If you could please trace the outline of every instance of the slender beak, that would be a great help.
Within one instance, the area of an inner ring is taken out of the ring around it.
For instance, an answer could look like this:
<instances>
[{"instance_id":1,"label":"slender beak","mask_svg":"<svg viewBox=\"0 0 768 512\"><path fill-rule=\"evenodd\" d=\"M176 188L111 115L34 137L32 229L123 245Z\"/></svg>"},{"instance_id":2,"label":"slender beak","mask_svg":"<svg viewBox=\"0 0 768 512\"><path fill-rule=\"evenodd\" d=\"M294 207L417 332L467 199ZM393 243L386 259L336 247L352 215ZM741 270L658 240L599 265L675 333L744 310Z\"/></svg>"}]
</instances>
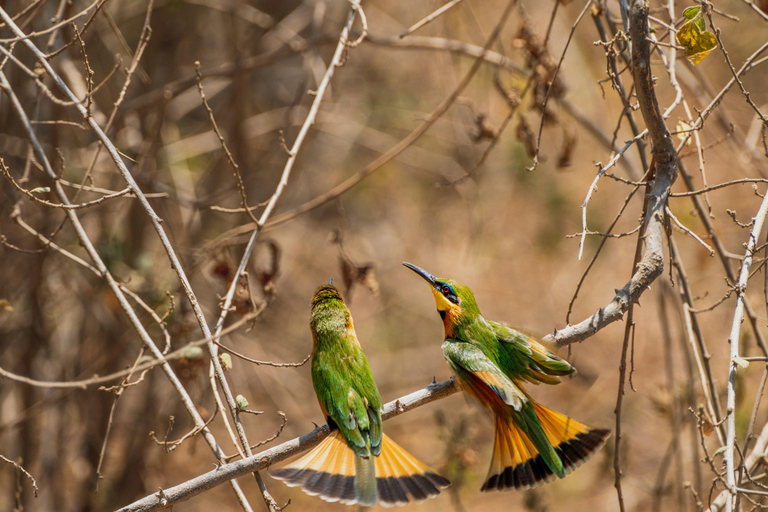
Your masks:
<instances>
[{"instance_id":1,"label":"slender beak","mask_svg":"<svg viewBox=\"0 0 768 512\"><path fill-rule=\"evenodd\" d=\"M411 269L412 270L428 282L433 288L437 289L438 285L436 284L436 280L434 276L425 270L412 264L403 261L403 265Z\"/></svg>"}]
</instances>

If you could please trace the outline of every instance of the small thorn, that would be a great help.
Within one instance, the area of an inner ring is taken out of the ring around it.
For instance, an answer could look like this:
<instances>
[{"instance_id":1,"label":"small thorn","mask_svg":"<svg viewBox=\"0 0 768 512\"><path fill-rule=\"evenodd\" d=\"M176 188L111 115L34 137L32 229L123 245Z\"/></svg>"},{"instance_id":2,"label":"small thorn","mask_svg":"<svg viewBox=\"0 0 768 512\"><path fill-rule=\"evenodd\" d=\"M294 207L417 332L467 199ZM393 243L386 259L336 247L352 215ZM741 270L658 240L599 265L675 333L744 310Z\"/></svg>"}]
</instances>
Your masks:
<instances>
[{"instance_id":1,"label":"small thorn","mask_svg":"<svg viewBox=\"0 0 768 512\"><path fill-rule=\"evenodd\" d=\"M333 283L333 277L331 274L329 281L329 285L331 285L332 287Z\"/></svg>"}]
</instances>

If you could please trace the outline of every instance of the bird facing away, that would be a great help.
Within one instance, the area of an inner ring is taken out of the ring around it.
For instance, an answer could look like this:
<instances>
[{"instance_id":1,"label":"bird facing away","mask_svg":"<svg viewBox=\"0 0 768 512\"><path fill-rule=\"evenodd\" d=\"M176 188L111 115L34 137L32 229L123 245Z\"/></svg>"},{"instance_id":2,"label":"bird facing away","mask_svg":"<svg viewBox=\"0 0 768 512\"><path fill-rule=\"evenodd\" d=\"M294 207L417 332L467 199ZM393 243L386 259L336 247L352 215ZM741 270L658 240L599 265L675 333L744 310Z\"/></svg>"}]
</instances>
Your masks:
<instances>
[{"instance_id":1,"label":"bird facing away","mask_svg":"<svg viewBox=\"0 0 768 512\"><path fill-rule=\"evenodd\" d=\"M309 453L286 467L272 471L271 476L283 480L288 486L300 486L307 494L316 495L327 501L371 506L377 503L387 506L402 505L436 496L451 483L407 452L383 433L381 413L383 404L366 358L362 351L355 332L352 317L337 288L331 285L324 285L317 290L313 299L310 323L314 343L311 363L312 381L320 406L332 433Z\"/></svg>"},{"instance_id":2,"label":"bird facing away","mask_svg":"<svg viewBox=\"0 0 768 512\"><path fill-rule=\"evenodd\" d=\"M575 368L555 355L540 343L502 323L484 320L472 292L467 286L453 280L436 278L422 268L403 262L405 266L416 272L430 284L446 332L442 349L446 360L455 373L462 388L494 413L496 433L492 462L482 491L532 488L557 477L562 478L586 460L604 444L610 434L610 430L594 429L549 409L534 401L523 387L523 382L553 384L560 383L559 377L573 373Z\"/></svg>"}]
</instances>

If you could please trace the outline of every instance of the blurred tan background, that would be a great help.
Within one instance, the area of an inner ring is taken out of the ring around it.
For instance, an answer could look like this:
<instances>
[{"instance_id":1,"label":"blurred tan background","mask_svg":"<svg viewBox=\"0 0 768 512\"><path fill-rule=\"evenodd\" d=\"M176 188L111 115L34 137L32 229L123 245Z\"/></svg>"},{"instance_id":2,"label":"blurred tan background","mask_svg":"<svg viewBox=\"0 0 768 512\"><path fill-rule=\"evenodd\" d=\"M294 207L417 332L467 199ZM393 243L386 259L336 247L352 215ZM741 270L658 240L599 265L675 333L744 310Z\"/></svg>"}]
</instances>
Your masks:
<instances>
[{"instance_id":1,"label":"blurred tan background","mask_svg":"<svg viewBox=\"0 0 768 512\"><path fill-rule=\"evenodd\" d=\"M268 294L253 281L254 304L270 302L248 333L243 327L222 342L256 359L298 363L310 352L309 303L315 289L331 277L343 281L338 239L349 262L372 268L368 282L346 292L358 334L385 402L451 376L440 350L443 334L431 292L401 261L413 262L438 276L456 278L472 287L484 315L542 335L565 326L569 301L600 240L588 236L583 260L577 260L582 204L600 163L608 163L612 153L571 113L575 108L610 140L621 115L621 101L605 79L607 62L590 12L580 22L559 72L565 91L548 104L554 118L543 130L540 166L528 173L531 158L517 133L521 114L536 134L541 120L528 95L484 164L467 181L451 185L475 166L491 142L477 137L479 113L494 134L510 109L494 82L518 91L526 85L526 52L518 34L522 21L542 41L555 4L522 0L491 50L507 57L521 72L484 64L445 115L412 146L339 197L261 234L248 272L267 274ZM247 216L211 210L210 206L239 207L237 184L205 112L194 79L194 62L200 60L207 99L241 170L251 205L270 198L287 159L278 132L292 145L331 55L350 5L343 1L160 0L154 3L151 39L109 133L144 191L169 195L152 201L185 267L211 326L226 288L221 269L234 269L242 254L244 237L213 246L212 239L248 221ZM212 469L215 460L201 439L191 438L170 454L150 439L151 430L162 440L174 415L173 440L193 426L165 376L156 368L118 400L98 490L95 475L114 395L97 389L51 389L0 379L0 453L21 463L38 480L39 497L9 464L0 465L0 510L111 510ZM43 247L10 217L16 203L23 220L82 258L84 253L62 213L28 201L5 180L0 183L0 231L6 240L0 255L0 367L42 381L70 381L126 369L139 354L140 342L103 281L82 267ZM291 211L355 174L417 127L464 76L475 59L463 53L390 44L405 29L440 6L441 2L364 1L371 38L349 52L337 71L273 216ZM644 294L635 315L633 390L627 387L622 418L623 492L627 510L696 510L688 482L706 503L713 477L701 454L690 405L704 402L667 260L664 275ZM572 475L529 492L485 494L478 492L490 462L493 427L487 412L458 394L386 422L386 433L455 483L439 497L409 510L617 511L612 442ZM168 311L167 291L176 297L168 322L174 349L201 336L147 215L133 198L117 198L77 213L113 274L161 314ZM529 389L537 400L590 425L613 429L624 324L619 322L562 352L580 371L560 386ZM296 368L259 367L235 358L229 385L264 414L243 419L251 443L273 436L286 413L287 426L272 446L307 432L324 421L314 398L308 365ZM102 125L117 98L146 14L147 2L110 0L82 37L96 85L93 113ZM765 175L753 112L734 87L718 109L738 130L724 141L729 126L714 115L700 134L705 151L708 184ZM607 304L631 276L636 234L608 241L577 299L569 322L577 323ZM402 41L426 37L483 46L506 3L466 0ZM97 146L91 133L69 124L36 126L47 153L64 179L80 183ZM709 193L714 227L727 250L742 257L748 231L734 224L725 209L747 223L761 203L749 184ZM715 304L728 290L721 263L692 238L673 231L699 308ZM728 0L716 5L741 21L715 17L736 68L765 41L766 21L742 1ZM695 69L678 56L677 72L690 105L701 111L709 102L704 83L717 93L732 75L720 53L714 52ZM710 350L717 387L724 394L733 298L698 317ZM13 62L2 67L31 117L80 122L74 109L49 101ZM16 179L25 171L26 137L6 95L0 93L0 155ZM606 231L632 187L604 177L588 208L588 227ZM205 356L173 364L205 419L214 411ZM760 362L739 373L738 428L743 440L761 376ZM550 58L557 63L583 2L561 4L550 30ZM271 494L290 510L342 510L264 476ZM174 507L176 511L238 510L231 488L225 484ZM83 84L83 60L77 43L51 61L68 82ZM48 28L59 2L41 1L17 21L27 33ZM103 150L93 171L93 185L115 191L125 186ZM768 102L765 67L757 67L742 81L758 106ZM688 229L706 235L687 198L674 198L669 207ZM614 232L631 232L641 214L642 190L633 198ZM662 110L676 97L660 61L654 67ZM749 292L765 330L761 269ZM255 510L265 507L252 477L239 479ZM674 402L683 420L679 455L672 452ZM227 454L236 452L219 418L210 427ZM27 189L50 185L33 163ZM54 38L50 51L74 39L68 24ZM745 323L743 355L760 355ZM63 6L65 20L90 5L77 0ZM617 134L616 149L633 136L624 119ZM9 0L2 7L13 16L31 3ZM642 170L635 146L625 154L632 169ZM696 155L683 159L701 187ZM679 106L667 121L671 129L688 115ZM630 180L640 179L621 164L610 172ZM16 57L33 69L31 53L20 47ZM157 343L163 345L160 330L143 314ZM755 421L759 431L768 417L762 406ZM670 326L668 342L663 334L662 305ZM567 149L570 166L557 166ZM43 49L47 34L33 39ZM606 4L616 19L617 3ZM123 62L111 76L118 54Z\"/></svg>"}]
</instances>

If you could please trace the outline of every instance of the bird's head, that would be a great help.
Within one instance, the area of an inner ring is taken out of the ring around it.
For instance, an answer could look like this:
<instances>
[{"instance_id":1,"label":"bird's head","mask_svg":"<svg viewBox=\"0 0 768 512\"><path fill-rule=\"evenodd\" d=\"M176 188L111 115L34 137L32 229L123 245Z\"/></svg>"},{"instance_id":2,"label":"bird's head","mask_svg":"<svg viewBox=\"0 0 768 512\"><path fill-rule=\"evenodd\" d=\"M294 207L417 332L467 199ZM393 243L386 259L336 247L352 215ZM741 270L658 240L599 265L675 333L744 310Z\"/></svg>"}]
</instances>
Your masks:
<instances>
[{"instance_id":1,"label":"bird's head","mask_svg":"<svg viewBox=\"0 0 768 512\"><path fill-rule=\"evenodd\" d=\"M435 299L437 309L444 323L446 337L453 336L454 328L460 324L479 315L479 310L472 291L465 285L457 281L450 279L438 278L421 268L403 261L403 265L411 269L428 282Z\"/></svg>"},{"instance_id":2,"label":"bird's head","mask_svg":"<svg viewBox=\"0 0 768 512\"><path fill-rule=\"evenodd\" d=\"M315 309L316 305L337 301L342 304L345 304L338 289L333 284L333 278L331 277L329 285L321 285L316 291L312 301L312 309Z\"/></svg>"}]
</instances>

